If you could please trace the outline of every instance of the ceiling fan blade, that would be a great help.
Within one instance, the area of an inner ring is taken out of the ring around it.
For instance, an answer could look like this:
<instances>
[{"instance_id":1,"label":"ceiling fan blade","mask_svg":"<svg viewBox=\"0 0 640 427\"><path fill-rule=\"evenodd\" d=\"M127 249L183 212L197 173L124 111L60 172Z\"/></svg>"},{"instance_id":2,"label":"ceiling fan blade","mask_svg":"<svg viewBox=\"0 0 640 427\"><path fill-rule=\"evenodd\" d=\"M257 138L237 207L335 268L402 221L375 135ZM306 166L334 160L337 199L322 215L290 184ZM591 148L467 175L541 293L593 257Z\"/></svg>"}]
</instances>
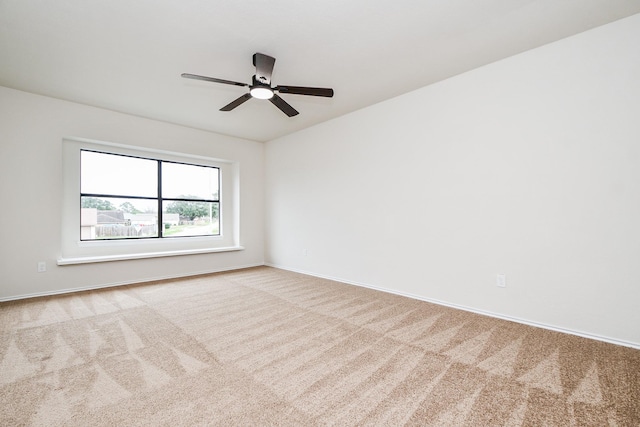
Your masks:
<instances>
[{"instance_id":1,"label":"ceiling fan blade","mask_svg":"<svg viewBox=\"0 0 640 427\"><path fill-rule=\"evenodd\" d=\"M191 74L187 73L183 73L180 77L186 78L206 81L225 84L240 86L246 87L250 86L248 84L232 81L226 80L210 77Z\"/></svg>"},{"instance_id":2,"label":"ceiling fan blade","mask_svg":"<svg viewBox=\"0 0 640 427\"><path fill-rule=\"evenodd\" d=\"M238 98L227 105L221 108L220 111L230 111L242 104L251 98L251 94L247 93Z\"/></svg>"},{"instance_id":3,"label":"ceiling fan blade","mask_svg":"<svg viewBox=\"0 0 640 427\"><path fill-rule=\"evenodd\" d=\"M256 68L256 80L262 84L271 85L271 77L273 70L275 62L275 58L264 54L258 53L253 54L253 63Z\"/></svg>"},{"instance_id":4,"label":"ceiling fan blade","mask_svg":"<svg viewBox=\"0 0 640 427\"><path fill-rule=\"evenodd\" d=\"M329 97L333 97L334 93L333 89L327 88L301 87L297 86L277 86L273 89L281 93L287 94L308 95L312 96Z\"/></svg>"},{"instance_id":5,"label":"ceiling fan blade","mask_svg":"<svg viewBox=\"0 0 640 427\"><path fill-rule=\"evenodd\" d=\"M272 98L269 99L272 103L288 116L291 117L295 116L299 114L300 113L296 110L289 104L276 94L274 94Z\"/></svg>"}]
</instances>

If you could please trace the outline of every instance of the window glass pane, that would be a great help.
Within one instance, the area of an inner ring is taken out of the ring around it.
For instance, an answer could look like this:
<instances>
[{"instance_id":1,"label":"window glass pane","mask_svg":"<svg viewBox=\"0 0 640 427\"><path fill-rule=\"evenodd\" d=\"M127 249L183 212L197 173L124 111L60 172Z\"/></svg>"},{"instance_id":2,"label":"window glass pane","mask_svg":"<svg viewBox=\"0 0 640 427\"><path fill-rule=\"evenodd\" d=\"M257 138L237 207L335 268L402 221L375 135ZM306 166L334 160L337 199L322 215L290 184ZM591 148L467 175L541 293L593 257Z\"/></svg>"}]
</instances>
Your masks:
<instances>
[{"instance_id":1,"label":"window glass pane","mask_svg":"<svg viewBox=\"0 0 640 427\"><path fill-rule=\"evenodd\" d=\"M162 198L185 198L199 200L218 200L219 196L218 169L213 167L198 166L176 163L162 162Z\"/></svg>"},{"instance_id":2,"label":"window glass pane","mask_svg":"<svg viewBox=\"0 0 640 427\"><path fill-rule=\"evenodd\" d=\"M81 197L81 240L98 240L132 238L146 238L158 236L158 226L157 201L153 200L118 198L107 198Z\"/></svg>"},{"instance_id":3,"label":"window glass pane","mask_svg":"<svg viewBox=\"0 0 640 427\"><path fill-rule=\"evenodd\" d=\"M162 237L191 236L219 235L219 202L163 201L163 218Z\"/></svg>"},{"instance_id":4,"label":"window glass pane","mask_svg":"<svg viewBox=\"0 0 640 427\"><path fill-rule=\"evenodd\" d=\"M81 192L95 194L150 197L157 197L157 161L153 160L87 151L82 150L81 155Z\"/></svg>"}]
</instances>

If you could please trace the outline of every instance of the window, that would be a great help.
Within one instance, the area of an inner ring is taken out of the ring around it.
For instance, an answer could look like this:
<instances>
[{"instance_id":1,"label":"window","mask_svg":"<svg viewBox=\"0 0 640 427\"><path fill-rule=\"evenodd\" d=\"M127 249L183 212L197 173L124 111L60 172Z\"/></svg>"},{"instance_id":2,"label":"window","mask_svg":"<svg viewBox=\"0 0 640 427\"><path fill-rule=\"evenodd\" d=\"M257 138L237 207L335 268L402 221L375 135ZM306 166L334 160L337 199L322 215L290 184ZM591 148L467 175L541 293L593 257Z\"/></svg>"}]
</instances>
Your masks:
<instances>
[{"instance_id":1,"label":"window","mask_svg":"<svg viewBox=\"0 0 640 427\"><path fill-rule=\"evenodd\" d=\"M63 265L234 251L243 250L240 241L240 167L238 162L194 153L189 154L121 144L76 138L64 138L62 144L62 209L61 244L58 265ZM210 151L209 147L191 146L193 150L206 154Z\"/></svg>"},{"instance_id":2,"label":"window","mask_svg":"<svg viewBox=\"0 0 640 427\"><path fill-rule=\"evenodd\" d=\"M81 212L80 216L81 240L137 239L144 238L165 238L191 236L211 236L220 234L219 211L219 167L182 163L81 149L80 198Z\"/></svg>"}]
</instances>

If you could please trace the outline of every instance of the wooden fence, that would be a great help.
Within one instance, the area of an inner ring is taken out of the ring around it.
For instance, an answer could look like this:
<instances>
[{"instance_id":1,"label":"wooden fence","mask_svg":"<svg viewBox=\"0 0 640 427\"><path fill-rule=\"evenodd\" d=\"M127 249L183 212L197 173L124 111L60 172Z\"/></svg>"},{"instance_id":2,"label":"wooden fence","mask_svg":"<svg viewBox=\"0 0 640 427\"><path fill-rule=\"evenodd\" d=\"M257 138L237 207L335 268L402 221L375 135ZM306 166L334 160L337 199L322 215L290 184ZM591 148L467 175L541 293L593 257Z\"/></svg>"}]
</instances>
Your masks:
<instances>
[{"instance_id":1,"label":"wooden fence","mask_svg":"<svg viewBox=\"0 0 640 427\"><path fill-rule=\"evenodd\" d=\"M95 238L100 239L136 237L150 237L157 236L157 229L156 225L132 226L125 226L97 225L95 228Z\"/></svg>"}]
</instances>

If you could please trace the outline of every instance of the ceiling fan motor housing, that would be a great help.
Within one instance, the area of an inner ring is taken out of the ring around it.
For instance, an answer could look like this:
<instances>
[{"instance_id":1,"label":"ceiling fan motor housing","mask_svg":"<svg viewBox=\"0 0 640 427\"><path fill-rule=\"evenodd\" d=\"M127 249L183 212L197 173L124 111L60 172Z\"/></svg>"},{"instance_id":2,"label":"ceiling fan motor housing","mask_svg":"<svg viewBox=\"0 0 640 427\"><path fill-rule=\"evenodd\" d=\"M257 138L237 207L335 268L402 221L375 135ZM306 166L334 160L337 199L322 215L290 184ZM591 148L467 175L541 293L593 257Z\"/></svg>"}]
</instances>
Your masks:
<instances>
[{"instance_id":1,"label":"ceiling fan motor housing","mask_svg":"<svg viewBox=\"0 0 640 427\"><path fill-rule=\"evenodd\" d=\"M273 90L269 84L262 83L256 78L255 74L252 79L252 84L250 87L250 93L252 97L260 99L268 99L272 98L274 94Z\"/></svg>"}]
</instances>

